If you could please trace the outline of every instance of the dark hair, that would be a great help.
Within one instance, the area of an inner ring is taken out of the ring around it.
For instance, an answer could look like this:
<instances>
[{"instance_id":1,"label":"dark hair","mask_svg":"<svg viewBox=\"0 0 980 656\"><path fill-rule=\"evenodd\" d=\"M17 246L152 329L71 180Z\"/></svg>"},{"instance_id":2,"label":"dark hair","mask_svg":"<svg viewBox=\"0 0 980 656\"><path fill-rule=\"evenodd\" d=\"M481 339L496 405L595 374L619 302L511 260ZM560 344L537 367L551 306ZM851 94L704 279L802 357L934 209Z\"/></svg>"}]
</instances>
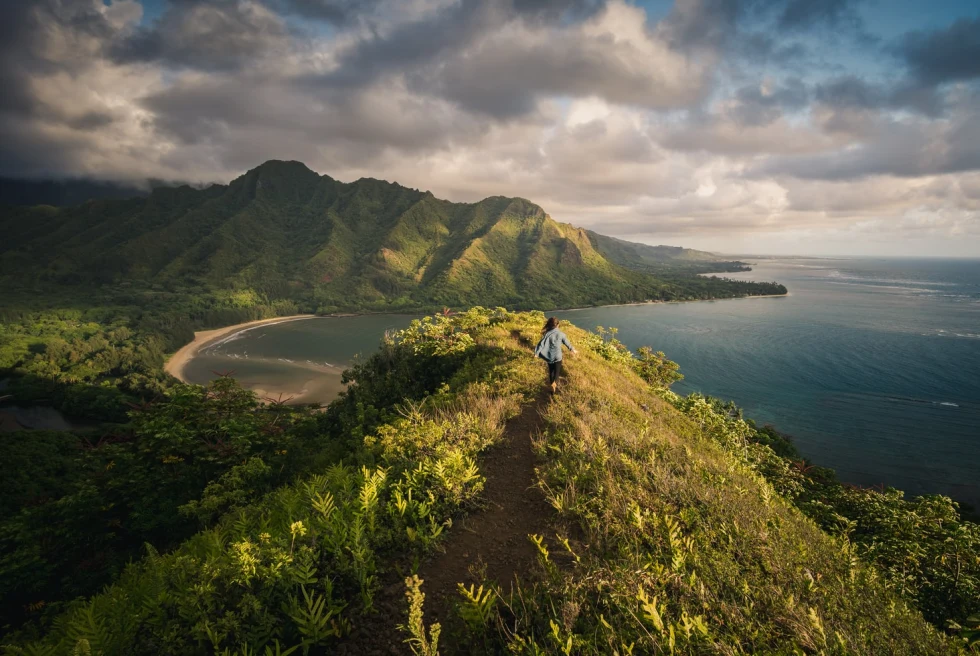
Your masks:
<instances>
[{"instance_id":1,"label":"dark hair","mask_svg":"<svg viewBox=\"0 0 980 656\"><path fill-rule=\"evenodd\" d=\"M560 321L555 317L549 317L542 329L542 334L546 333L558 327Z\"/></svg>"}]
</instances>

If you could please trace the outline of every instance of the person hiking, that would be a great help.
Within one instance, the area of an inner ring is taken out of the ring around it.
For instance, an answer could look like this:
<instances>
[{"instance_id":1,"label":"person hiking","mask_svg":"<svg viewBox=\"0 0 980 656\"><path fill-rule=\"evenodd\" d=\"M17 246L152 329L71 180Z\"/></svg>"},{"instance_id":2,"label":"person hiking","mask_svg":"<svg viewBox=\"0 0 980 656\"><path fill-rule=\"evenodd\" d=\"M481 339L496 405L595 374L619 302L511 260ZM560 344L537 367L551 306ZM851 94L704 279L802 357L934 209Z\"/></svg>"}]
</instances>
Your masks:
<instances>
[{"instance_id":1,"label":"person hiking","mask_svg":"<svg viewBox=\"0 0 980 656\"><path fill-rule=\"evenodd\" d=\"M557 382L561 372L563 354L562 345L566 346L572 355L577 353L566 336L558 327L560 322L556 317L549 317L542 330L542 337L535 349L534 354L547 362L549 382L552 392L557 391Z\"/></svg>"}]
</instances>

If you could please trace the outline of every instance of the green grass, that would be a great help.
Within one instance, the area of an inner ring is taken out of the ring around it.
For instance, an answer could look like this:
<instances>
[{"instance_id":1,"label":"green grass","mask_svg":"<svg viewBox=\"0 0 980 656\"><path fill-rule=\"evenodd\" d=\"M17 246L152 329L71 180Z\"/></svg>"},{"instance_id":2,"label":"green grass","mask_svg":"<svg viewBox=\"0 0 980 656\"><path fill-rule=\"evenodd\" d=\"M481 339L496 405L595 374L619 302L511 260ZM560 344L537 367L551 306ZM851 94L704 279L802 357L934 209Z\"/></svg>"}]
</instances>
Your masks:
<instances>
[{"instance_id":1,"label":"green grass","mask_svg":"<svg viewBox=\"0 0 980 656\"><path fill-rule=\"evenodd\" d=\"M573 329L568 331L573 342L597 345L569 364L565 387L547 409L548 430L537 447L544 463L540 483L559 518L558 533L569 539L567 555L545 562L546 578L510 602L500 621L502 640L521 653L664 653L955 653L943 637L893 591L876 569L861 562L853 545L825 534L744 460L725 450L700 427L651 390L612 349Z\"/></svg>"}]
</instances>

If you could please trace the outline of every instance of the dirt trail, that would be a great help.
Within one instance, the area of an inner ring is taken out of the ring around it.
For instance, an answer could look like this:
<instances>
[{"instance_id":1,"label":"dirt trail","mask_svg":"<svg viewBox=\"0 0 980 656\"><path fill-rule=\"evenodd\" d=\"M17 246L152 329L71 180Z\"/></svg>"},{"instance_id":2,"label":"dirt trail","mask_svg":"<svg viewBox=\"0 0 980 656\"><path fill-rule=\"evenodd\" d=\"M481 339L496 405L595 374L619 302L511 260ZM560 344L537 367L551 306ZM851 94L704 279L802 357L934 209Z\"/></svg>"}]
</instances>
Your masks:
<instances>
[{"instance_id":1,"label":"dirt trail","mask_svg":"<svg viewBox=\"0 0 980 656\"><path fill-rule=\"evenodd\" d=\"M544 391L535 399L524 405L520 414L507 422L501 441L485 453L480 462L481 472L486 478L483 496L485 507L456 522L441 545L441 551L422 563L419 573L424 582L426 626L439 621L443 626L445 639L456 624L453 607L459 597L457 583L480 585L487 581L497 584L506 596L517 576L525 577L535 566L537 550L528 538L529 534L549 535L548 521L553 511L535 486L535 457L531 444L531 436L544 428L542 414L551 394ZM361 625L349 639L338 646L337 654L367 654L372 656L412 653L403 642L405 636L394 628L405 620L406 604L403 580L390 582L378 595L377 603L380 613ZM444 640L439 651L449 655L448 646Z\"/></svg>"},{"instance_id":2,"label":"dirt trail","mask_svg":"<svg viewBox=\"0 0 980 656\"><path fill-rule=\"evenodd\" d=\"M439 621L445 626L451 618L453 604L460 598L456 584L494 582L506 595L517 576L532 570L537 559L537 549L528 539L529 534L548 535L548 520L553 512L539 491L535 486L535 457L531 444L531 436L543 429L542 413L551 394L542 392L534 401L525 405L520 415L507 422L501 442L487 453L481 464L481 469L486 478L484 497L487 507L481 512L471 514L455 525L443 545L444 551L424 563L418 575L424 580L423 590L426 594L426 622Z\"/></svg>"}]
</instances>

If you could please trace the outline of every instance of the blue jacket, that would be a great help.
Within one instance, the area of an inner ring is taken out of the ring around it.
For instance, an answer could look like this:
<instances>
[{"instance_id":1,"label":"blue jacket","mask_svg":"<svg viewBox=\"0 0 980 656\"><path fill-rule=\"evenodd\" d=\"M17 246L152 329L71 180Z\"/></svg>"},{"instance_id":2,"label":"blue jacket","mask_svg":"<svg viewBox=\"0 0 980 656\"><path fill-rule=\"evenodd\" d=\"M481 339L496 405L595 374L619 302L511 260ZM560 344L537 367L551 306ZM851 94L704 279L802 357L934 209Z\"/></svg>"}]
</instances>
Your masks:
<instances>
[{"instance_id":1,"label":"blue jacket","mask_svg":"<svg viewBox=\"0 0 980 656\"><path fill-rule=\"evenodd\" d=\"M563 344L572 351L575 350L564 333L557 328L546 332L537 345L534 352L535 356L540 357L549 362L554 362L561 361L563 356L561 345Z\"/></svg>"}]
</instances>

